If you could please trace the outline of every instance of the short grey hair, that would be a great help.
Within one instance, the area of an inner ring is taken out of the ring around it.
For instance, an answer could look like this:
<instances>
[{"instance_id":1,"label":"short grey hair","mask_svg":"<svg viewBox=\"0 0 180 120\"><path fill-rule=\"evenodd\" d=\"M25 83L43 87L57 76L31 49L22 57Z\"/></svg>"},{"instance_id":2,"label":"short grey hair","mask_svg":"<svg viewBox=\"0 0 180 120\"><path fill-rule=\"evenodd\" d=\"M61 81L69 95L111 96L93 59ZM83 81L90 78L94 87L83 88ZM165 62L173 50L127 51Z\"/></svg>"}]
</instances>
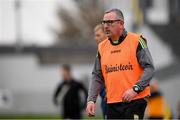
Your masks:
<instances>
[{"instance_id":1,"label":"short grey hair","mask_svg":"<svg viewBox=\"0 0 180 120\"><path fill-rule=\"evenodd\" d=\"M117 17L117 19L119 19L123 21L124 21L124 16L121 10L117 9L112 9L107 11L106 10L105 14L112 12L116 13Z\"/></svg>"}]
</instances>

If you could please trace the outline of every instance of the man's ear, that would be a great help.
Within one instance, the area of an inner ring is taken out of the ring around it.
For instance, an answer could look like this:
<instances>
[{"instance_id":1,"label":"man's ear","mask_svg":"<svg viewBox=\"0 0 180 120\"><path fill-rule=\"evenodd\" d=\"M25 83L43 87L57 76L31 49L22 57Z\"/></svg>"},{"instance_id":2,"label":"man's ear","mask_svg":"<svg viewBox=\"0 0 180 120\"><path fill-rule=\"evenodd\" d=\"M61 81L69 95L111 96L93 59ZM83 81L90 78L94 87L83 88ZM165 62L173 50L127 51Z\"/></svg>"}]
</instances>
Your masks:
<instances>
[{"instance_id":1,"label":"man's ear","mask_svg":"<svg viewBox=\"0 0 180 120\"><path fill-rule=\"evenodd\" d=\"M124 21L119 21L121 25L124 25Z\"/></svg>"},{"instance_id":2,"label":"man's ear","mask_svg":"<svg viewBox=\"0 0 180 120\"><path fill-rule=\"evenodd\" d=\"M121 29L122 27L124 30L124 22L120 21L120 25L119 23Z\"/></svg>"}]
</instances>

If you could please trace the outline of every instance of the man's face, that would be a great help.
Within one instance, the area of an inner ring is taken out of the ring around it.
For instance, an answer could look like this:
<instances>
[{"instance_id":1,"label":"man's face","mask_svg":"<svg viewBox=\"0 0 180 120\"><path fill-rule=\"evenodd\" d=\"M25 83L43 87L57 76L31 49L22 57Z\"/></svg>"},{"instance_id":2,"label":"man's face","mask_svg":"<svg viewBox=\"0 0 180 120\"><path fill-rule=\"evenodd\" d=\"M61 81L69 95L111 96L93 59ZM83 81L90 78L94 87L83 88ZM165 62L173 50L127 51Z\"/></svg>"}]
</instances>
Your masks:
<instances>
[{"instance_id":1,"label":"man's face","mask_svg":"<svg viewBox=\"0 0 180 120\"><path fill-rule=\"evenodd\" d=\"M97 44L98 44L106 38L106 36L104 32L101 28L100 28L96 30L94 34L95 34L95 39Z\"/></svg>"},{"instance_id":2,"label":"man's face","mask_svg":"<svg viewBox=\"0 0 180 120\"><path fill-rule=\"evenodd\" d=\"M112 39L117 38L119 37L124 28L123 22L118 19L117 20L117 16L115 12L109 12L111 13L107 13L104 15L102 24L103 24L106 36Z\"/></svg>"},{"instance_id":3,"label":"man's face","mask_svg":"<svg viewBox=\"0 0 180 120\"><path fill-rule=\"evenodd\" d=\"M69 80L71 76L70 73L71 72L67 70L63 68L64 69L61 69L63 79L65 80Z\"/></svg>"}]
</instances>

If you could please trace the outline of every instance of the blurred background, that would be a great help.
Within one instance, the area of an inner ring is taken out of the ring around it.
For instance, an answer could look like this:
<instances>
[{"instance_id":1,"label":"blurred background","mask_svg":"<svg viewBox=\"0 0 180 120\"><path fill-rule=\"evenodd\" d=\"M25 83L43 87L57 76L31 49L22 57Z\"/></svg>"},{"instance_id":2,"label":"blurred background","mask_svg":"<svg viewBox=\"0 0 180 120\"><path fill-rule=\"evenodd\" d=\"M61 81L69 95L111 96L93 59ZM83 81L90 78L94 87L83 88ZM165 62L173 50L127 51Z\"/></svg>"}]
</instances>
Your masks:
<instances>
[{"instance_id":1,"label":"blurred background","mask_svg":"<svg viewBox=\"0 0 180 120\"><path fill-rule=\"evenodd\" d=\"M153 58L156 70L156 73L153 79L157 82L158 88L162 93L167 102L173 118L177 118L179 113L178 109L180 98L180 94L177 93L180 91L180 46L180 0L93 0L0 0L0 117L21 116L42 116L51 117L59 116L59 108L53 104L52 99L55 89L62 78L59 71L59 67L66 62L72 66L73 76L85 85L87 89L91 78L91 73L96 54L97 48L93 35L93 29L102 19L104 12L112 8L119 8L124 13L126 30L142 34L147 40L149 48ZM102 116L98 97L97 116L101 117Z\"/></svg>"}]
</instances>

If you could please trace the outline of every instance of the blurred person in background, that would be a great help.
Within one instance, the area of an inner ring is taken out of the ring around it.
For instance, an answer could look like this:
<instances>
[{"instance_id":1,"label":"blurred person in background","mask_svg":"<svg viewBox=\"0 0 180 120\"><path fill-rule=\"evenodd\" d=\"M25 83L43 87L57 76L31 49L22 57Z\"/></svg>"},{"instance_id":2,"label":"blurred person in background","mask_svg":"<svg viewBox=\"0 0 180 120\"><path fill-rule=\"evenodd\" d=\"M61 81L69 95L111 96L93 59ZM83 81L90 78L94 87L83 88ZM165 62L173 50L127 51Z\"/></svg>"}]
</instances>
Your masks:
<instances>
[{"instance_id":1,"label":"blurred person in background","mask_svg":"<svg viewBox=\"0 0 180 120\"><path fill-rule=\"evenodd\" d=\"M150 85L151 92L151 96L148 99L148 104L147 108L146 113L147 118L152 119L167 119L165 120L171 119L172 115L171 114L171 110L165 98L158 88L158 83L156 81L152 81Z\"/></svg>"},{"instance_id":2,"label":"blurred person in background","mask_svg":"<svg viewBox=\"0 0 180 120\"><path fill-rule=\"evenodd\" d=\"M78 82L72 77L71 73L71 69L69 65L63 65L61 71L62 69L63 82L60 84L58 86L54 94L53 100L55 105L63 104L63 119L80 119L81 117L81 112L82 108L84 108L86 104L87 92L87 91L84 86L84 85ZM83 98L84 101L83 102L81 97L80 98L80 93L83 92L85 98Z\"/></svg>"},{"instance_id":3,"label":"blurred person in background","mask_svg":"<svg viewBox=\"0 0 180 120\"><path fill-rule=\"evenodd\" d=\"M101 24L99 24L95 26L94 31L94 37L96 41L97 45L101 42L107 38L105 33L104 30L103 25Z\"/></svg>"},{"instance_id":4,"label":"blurred person in background","mask_svg":"<svg viewBox=\"0 0 180 120\"><path fill-rule=\"evenodd\" d=\"M177 111L177 116L178 114L177 118L180 119L180 101L178 102Z\"/></svg>"},{"instance_id":5,"label":"blurred person in background","mask_svg":"<svg viewBox=\"0 0 180 120\"><path fill-rule=\"evenodd\" d=\"M90 116L95 116L95 105L98 93L100 92L101 88L105 81L106 92L107 98L107 119L141 119L144 117L144 113L147 103L147 98L150 94L150 90L149 83L154 73L154 68L152 58L147 46L146 39L140 35L126 31L124 27L124 20L123 13L118 9L113 9L104 13L104 17L102 22L106 35L109 38L99 43L98 48L98 54L96 58L95 63L92 74L92 78L89 89L86 112Z\"/></svg>"},{"instance_id":6,"label":"blurred person in background","mask_svg":"<svg viewBox=\"0 0 180 120\"><path fill-rule=\"evenodd\" d=\"M94 31L94 35L97 45L101 42L107 38L105 34L104 29L102 24L99 24L95 26ZM107 113L106 112L107 108L106 101L106 96L105 85L103 84L99 94L101 98L101 107L104 119L105 117L106 119Z\"/></svg>"}]
</instances>

